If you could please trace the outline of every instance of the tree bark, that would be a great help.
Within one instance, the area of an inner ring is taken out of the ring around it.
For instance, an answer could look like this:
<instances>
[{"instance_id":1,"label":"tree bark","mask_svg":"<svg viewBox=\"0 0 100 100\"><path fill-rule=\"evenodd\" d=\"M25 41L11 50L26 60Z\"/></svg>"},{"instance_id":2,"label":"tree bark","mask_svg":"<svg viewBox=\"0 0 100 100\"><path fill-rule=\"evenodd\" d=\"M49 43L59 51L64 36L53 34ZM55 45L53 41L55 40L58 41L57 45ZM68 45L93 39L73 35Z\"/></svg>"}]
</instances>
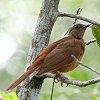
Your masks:
<instances>
[{"instance_id":1,"label":"tree bark","mask_svg":"<svg viewBox=\"0 0 100 100\"><path fill-rule=\"evenodd\" d=\"M58 14L58 9L59 1L61 0L43 0L42 3L42 4L39 16L37 22L37 23L32 39L32 44L31 44L28 56L28 59L27 66L31 65L32 62L39 52L41 52L43 49L44 48L47 46L49 41L51 32L54 24L57 18ZM45 77L32 77L30 78L29 78L23 82L21 86L18 87L16 93L17 91L18 100L38 100L38 96L40 92L44 78ZM27 67L26 68L27 70Z\"/></svg>"}]
</instances>

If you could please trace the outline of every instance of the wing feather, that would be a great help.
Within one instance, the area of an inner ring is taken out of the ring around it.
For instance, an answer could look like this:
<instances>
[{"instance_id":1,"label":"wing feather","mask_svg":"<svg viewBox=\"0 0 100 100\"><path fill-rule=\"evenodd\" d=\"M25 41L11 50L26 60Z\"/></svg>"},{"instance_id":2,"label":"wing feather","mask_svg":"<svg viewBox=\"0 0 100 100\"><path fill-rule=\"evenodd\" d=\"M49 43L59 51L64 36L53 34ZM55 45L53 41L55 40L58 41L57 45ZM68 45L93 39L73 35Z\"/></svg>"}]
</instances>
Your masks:
<instances>
[{"instance_id":1,"label":"wing feather","mask_svg":"<svg viewBox=\"0 0 100 100\"><path fill-rule=\"evenodd\" d=\"M42 67L40 71L39 69L39 74L46 73L44 72L49 72L59 69L63 66L67 66L65 65L69 64L74 61L73 57L71 56L73 55L77 57L80 55L82 56L84 52L84 47L83 43L77 40L73 39L72 41L71 39L71 44L69 40L69 42L64 42L62 45L64 46L59 46L59 45L48 54L45 58L42 64Z\"/></svg>"}]
</instances>

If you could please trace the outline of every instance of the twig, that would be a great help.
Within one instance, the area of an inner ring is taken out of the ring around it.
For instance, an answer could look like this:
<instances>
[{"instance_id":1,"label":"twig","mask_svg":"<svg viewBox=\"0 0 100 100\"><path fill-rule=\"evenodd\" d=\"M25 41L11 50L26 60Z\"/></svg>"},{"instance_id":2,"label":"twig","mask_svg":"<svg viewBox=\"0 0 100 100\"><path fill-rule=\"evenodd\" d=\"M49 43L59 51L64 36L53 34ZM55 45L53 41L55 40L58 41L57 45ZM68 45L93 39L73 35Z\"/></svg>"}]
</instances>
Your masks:
<instances>
[{"instance_id":1,"label":"twig","mask_svg":"<svg viewBox=\"0 0 100 100\"><path fill-rule=\"evenodd\" d=\"M78 8L75 15L78 16L79 16L82 10L81 8ZM74 25L76 23L77 19L76 17L73 23Z\"/></svg>"},{"instance_id":2,"label":"twig","mask_svg":"<svg viewBox=\"0 0 100 100\"><path fill-rule=\"evenodd\" d=\"M100 82L100 77L92 79L87 81L81 82L82 81L73 80L69 79L63 75L58 76L60 77L55 77L55 75L53 74L45 74L46 77L50 78L54 78L61 82L68 84L75 85L81 87L83 87L93 84Z\"/></svg>"},{"instance_id":3,"label":"twig","mask_svg":"<svg viewBox=\"0 0 100 100\"><path fill-rule=\"evenodd\" d=\"M91 39L93 40L90 40L84 43L87 45L88 45L97 41L96 39Z\"/></svg>"},{"instance_id":4,"label":"twig","mask_svg":"<svg viewBox=\"0 0 100 100\"><path fill-rule=\"evenodd\" d=\"M77 16L73 14L63 13L64 12L59 12L58 15L58 17L65 17L76 18L87 22L91 23L95 25L98 25L100 28L100 23L99 23L95 21L81 16Z\"/></svg>"},{"instance_id":5,"label":"twig","mask_svg":"<svg viewBox=\"0 0 100 100\"><path fill-rule=\"evenodd\" d=\"M82 63L73 55L71 56L82 66L96 73L100 75L100 73L95 70L94 69L87 66Z\"/></svg>"},{"instance_id":6,"label":"twig","mask_svg":"<svg viewBox=\"0 0 100 100\"><path fill-rule=\"evenodd\" d=\"M51 94L50 100L52 100L54 89L55 78L54 77L53 81Z\"/></svg>"}]
</instances>

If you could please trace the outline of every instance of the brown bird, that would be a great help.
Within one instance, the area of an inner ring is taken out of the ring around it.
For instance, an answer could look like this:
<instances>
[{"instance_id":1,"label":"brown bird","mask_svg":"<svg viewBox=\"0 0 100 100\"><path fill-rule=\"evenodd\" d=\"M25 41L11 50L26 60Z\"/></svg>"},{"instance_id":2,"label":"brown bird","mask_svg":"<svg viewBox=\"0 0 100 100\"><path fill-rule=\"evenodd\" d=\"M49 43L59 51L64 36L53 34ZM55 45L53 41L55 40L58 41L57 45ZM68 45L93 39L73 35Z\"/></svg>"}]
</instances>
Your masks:
<instances>
[{"instance_id":1,"label":"brown bird","mask_svg":"<svg viewBox=\"0 0 100 100\"><path fill-rule=\"evenodd\" d=\"M86 28L90 26L90 23L89 25L77 24L73 26L70 30L68 36L61 39L53 43L46 48L39 54L37 56L35 59L32 63L32 64L26 72L18 79L7 88L7 92L8 90L12 90L14 88L24 80L31 74L35 71L37 71L37 75L40 75L44 73L50 72L56 74L59 72L67 72L72 70L76 68L78 65L77 61L71 56L74 55L79 61L81 60L84 53L85 47L85 43L83 39L83 38Z\"/></svg>"}]
</instances>

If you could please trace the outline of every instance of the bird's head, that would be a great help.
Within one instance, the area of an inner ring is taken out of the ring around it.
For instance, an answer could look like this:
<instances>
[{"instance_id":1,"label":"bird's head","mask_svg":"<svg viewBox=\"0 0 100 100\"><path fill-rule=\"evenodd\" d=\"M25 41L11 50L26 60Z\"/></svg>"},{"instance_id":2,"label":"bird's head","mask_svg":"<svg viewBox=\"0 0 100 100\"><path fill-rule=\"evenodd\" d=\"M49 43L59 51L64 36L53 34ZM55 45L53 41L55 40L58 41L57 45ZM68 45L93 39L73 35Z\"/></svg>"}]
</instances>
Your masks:
<instances>
[{"instance_id":1,"label":"bird's head","mask_svg":"<svg viewBox=\"0 0 100 100\"><path fill-rule=\"evenodd\" d=\"M82 39L83 38L85 31L91 24L86 25L82 24L76 24L70 29L69 34L69 35L75 37L73 38Z\"/></svg>"}]
</instances>

